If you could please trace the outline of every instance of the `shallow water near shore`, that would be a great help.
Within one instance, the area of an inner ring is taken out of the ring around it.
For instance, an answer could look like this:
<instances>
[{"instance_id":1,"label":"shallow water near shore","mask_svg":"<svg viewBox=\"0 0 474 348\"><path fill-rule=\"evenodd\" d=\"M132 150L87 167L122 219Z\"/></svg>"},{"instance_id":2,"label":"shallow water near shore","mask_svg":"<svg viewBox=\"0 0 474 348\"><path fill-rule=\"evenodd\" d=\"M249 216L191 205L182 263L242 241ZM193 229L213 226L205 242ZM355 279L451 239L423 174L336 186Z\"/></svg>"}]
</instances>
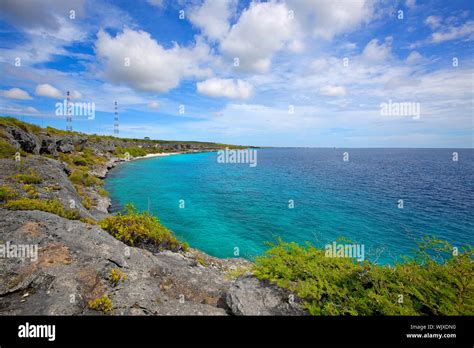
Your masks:
<instances>
[{"instance_id":1,"label":"shallow water near shore","mask_svg":"<svg viewBox=\"0 0 474 348\"><path fill-rule=\"evenodd\" d=\"M191 246L216 257L234 257L238 247L239 256L251 259L263 253L268 247L264 242L275 241L278 236L286 241L309 242L322 247L342 236L357 244L365 245L365 258L380 263L391 263L410 253L421 236L433 235L450 242L455 246L474 244L474 186L474 149L308 149L280 148L276 149L258 149L258 159L256 168L245 164L217 163L217 153L183 154L124 163L109 172L105 187L112 194L112 212L120 209L129 201L141 210L149 210L155 215L182 240L187 241ZM458 152L459 160L453 162L453 152ZM344 152L349 153L349 161L343 161ZM290 209L291 199L295 207Z\"/></svg>"}]
</instances>

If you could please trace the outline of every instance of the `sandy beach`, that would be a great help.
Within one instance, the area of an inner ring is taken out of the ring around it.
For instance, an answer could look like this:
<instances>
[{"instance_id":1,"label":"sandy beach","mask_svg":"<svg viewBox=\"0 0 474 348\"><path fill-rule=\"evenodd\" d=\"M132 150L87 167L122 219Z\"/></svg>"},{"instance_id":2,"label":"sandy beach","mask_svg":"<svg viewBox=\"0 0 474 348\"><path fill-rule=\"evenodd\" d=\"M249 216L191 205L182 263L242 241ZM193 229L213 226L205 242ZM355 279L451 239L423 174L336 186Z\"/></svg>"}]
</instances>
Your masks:
<instances>
[{"instance_id":1,"label":"sandy beach","mask_svg":"<svg viewBox=\"0 0 474 348\"><path fill-rule=\"evenodd\" d=\"M171 152L169 153L158 153L148 154L144 156L133 157L133 160L144 159L146 159L154 157L161 157L173 155L182 154L185 152Z\"/></svg>"}]
</instances>

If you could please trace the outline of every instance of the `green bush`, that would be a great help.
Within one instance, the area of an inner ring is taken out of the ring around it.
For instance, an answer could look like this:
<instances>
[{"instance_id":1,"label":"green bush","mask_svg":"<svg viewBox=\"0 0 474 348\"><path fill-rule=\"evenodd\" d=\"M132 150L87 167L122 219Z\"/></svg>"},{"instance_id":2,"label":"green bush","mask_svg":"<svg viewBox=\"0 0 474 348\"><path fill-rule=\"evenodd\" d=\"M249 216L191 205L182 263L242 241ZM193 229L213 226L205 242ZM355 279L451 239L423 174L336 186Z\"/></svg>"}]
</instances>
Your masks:
<instances>
[{"instance_id":1,"label":"green bush","mask_svg":"<svg viewBox=\"0 0 474 348\"><path fill-rule=\"evenodd\" d=\"M11 158L13 159L16 152L20 151L19 150L12 146L9 142L5 140L0 138L0 158Z\"/></svg>"},{"instance_id":2,"label":"green bush","mask_svg":"<svg viewBox=\"0 0 474 348\"><path fill-rule=\"evenodd\" d=\"M36 187L31 184L24 184L23 187L23 189L27 194L29 196L32 198L38 198L39 196L39 194L36 188Z\"/></svg>"},{"instance_id":3,"label":"green bush","mask_svg":"<svg viewBox=\"0 0 474 348\"><path fill-rule=\"evenodd\" d=\"M52 213L65 218L73 220L77 220L80 219L80 215L77 210L71 209L65 209L59 199L44 200L28 198L20 198L7 201L3 206L8 209L15 210L38 210L47 212Z\"/></svg>"},{"instance_id":4,"label":"green bush","mask_svg":"<svg viewBox=\"0 0 474 348\"><path fill-rule=\"evenodd\" d=\"M100 311L105 314L106 314L113 309L113 307L112 300L106 295L103 296L89 301L88 300L88 304L89 308L95 310Z\"/></svg>"},{"instance_id":5,"label":"green bush","mask_svg":"<svg viewBox=\"0 0 474 348\"><path fill-rule=\"evenodd\" d=\"M15 179L19 182L25 184L40 184L42 181L42 179L35 170L30 168L25 173L21 173L14 175L14 179Z\"/></svg>"},{"instance_id":6,"label":"green bush","mask_svg":"<svg viewBox=\"0 0 474 348\"><path fill-rule=\"evenodd\" d=\"M264 256L257 258L253 272L258 279L267 280L289 290L299 297L312 315L474 315L473 251L469 246L456 256L451 255L452 248L446 243L430 238L425 238L420 243L414 257L392 267L373 264L367 261L361 264L346 258L333 258L325 256L325 252L310 245L304 247L294 243L287 243L280 241L272 246ZM441 263L435 261L433 254L442 255L445 259Z\"/></svg>"},{"instance_id":7,"label":"green bush","mask_svg":"<svg viewBox=\"0 0 474 348\"><path fill-rule=\"evenodd\" d=\"M99 188L97 191L97 193L101 196L105 197L109 197L109 192L103 188Z\"/></svg>"},{"instance_id":8,"label":"green bush","mask_svg":"<svg viewBox=\"0 0 474 348\"><path fill-rule=\"evenodd\" d=\"M3 202L17 197L18 195L18 194L13 188L8 185L5 184L0 186L0 202Z\"/></svg>"},{"instance_id":9,"label":"green bush","mask_svg":"<svg viewBox=\"0 0 474 348\"><path fill-rule=\"evenodd\" d=\"M123 155L128 152L130 156L134 157L138 157L147 155L149 153L146 149L137 147L128 147L124 148L120 147L117 147L115 151L116 154L119 155Z\"/></svg>"},{"instance_id":10,"label":"green bush","mask_svg":"<svg viewBox=\"0 0 474 348\"><path fill-rule=\"evenodd\" d=\"M73 161L74 165L81 166L87 166L88 164L87 160L82 157L78 156L78 157L73 158Z\"/></svg>"},{"instance_id":11,"label":"green bush","mask_svg":"<svg viewBox=\"0 0 474 348\"><path fill-rule=\"evenodd\" d=\"M99 185L103 185L103 181L98 178L89 174L89 173L79 170L74 170L70 176L69 177L70 181L74 183L75 184L85 186L87 187Z\"/></svg>"},{"instance_id":12,"label":"green bush","mask_svg":"<svg viewBox=\"0 0 474 348\"><path fill-rule=\"evenodd\" d=\"M123 212L118 213L116 216L111 216L106 218L100 222L100 226L114 237L131 246L143 244L151 244L161 249L167 249L175 251L182 250L184 247L167 228L162 225L156 217L146 212L139 213L131 204L127 204Z\"/></svg>"},{"instance_id":13,"label":"green bush","mask_svg":"<svg viewBox=\"0 0 474 348\"><path fill-rule=\"evenodd\" d=\"M113 269L112 269L109 275L109 280L112 285L112 286L116 286L120 281L124 282L127 278L126 274L120 270L116 268L115 268Z\"/></svg>"}]
</instances>

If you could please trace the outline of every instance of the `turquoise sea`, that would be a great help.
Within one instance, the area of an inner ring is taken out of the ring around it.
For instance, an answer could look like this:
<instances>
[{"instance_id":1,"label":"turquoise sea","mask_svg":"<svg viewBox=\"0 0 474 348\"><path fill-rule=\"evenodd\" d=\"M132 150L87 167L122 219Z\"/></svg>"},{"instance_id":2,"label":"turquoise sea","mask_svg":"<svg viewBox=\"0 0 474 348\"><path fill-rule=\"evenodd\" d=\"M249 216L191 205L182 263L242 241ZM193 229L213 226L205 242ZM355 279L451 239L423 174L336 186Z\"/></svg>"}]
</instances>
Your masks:
<instances>
[{"instance_id":1,"label":"turquoise sea","mask_svg":"<svg viewBox=\"0 0 474 348\"><path fill-rule=\"evenodd\" d=\"M449 241L455 246L474 245L474 149L330 149L276 148L272 149L258 149L257 166L252 168L247 164L217 163L217 153L198 153L138 160L121 164L109 172L105 187L111 194L113 202L112 210L119 210L129 201L142 211L148 209L181 239L187 241L191 246L218 257L233 257L237 246L240 256L252 259L269 247L264 242L273 241L279 236L287 241L306 242L322 246L342 236L365 247L366 257L379 263L391 263L410 253L421 236L434 235ZM349 161L342 161L345 151L349 156ZM458 160L453 162L453 152L458 153ZM291 199L295 207L289 208Z\"/></svg>"}]
</instances>

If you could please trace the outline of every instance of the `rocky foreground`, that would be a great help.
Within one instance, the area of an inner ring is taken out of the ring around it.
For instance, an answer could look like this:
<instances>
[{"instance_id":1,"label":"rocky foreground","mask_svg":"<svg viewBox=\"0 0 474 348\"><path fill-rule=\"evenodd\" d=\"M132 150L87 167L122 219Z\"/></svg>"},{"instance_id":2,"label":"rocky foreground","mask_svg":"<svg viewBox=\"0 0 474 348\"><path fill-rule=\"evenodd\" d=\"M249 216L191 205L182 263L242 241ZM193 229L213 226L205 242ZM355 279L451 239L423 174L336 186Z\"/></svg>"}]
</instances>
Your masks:
<instances>
[{"instance_id":1,"label":"rocky foreground","mask_svg":"<svg viewBox=\"0 0 474 348\"><path fill-rule=\"evenodd\" d=\"M65 160L72 156L81 156L89 151L102 160L86 170L88 175L100 179L105 177L108 170L125 159L116 152L117 148L134 147L145 148L148 153L180 151L184 152L211 151L218 148L208 144L178 144L147 141L128 141L116 138L89 137L78 133L62 134L4 123L0 130L2 154L12 149L22 154L19 162L13 154L0 159L0 185L10 187L23 197L35 196L35 200L58 200L67 208L72 202L81 219L71 219L48 212L30 209L10 210L0 203L0 245L38 245L38 256L36 260L14 257L0 257L0 315L90 315L94 314L131 315L302 315L306 313L287 291L259 281L250 274L251 263L243 259L217 259L195 249L176 252L166 250L155 252L142 248L131 247L114 238L95 223L109 215L110 199L101 193L98 185L79 185L71 182L71 172L80 167ZM14 179L20 173L32 170L41 178L41 183L26 184ZM91 301L105 297L110 298L110 308L99 310L90 306ZM117 281L111 280L111 273L116 271L125 276Z\"/></svg>"}]
</instances>

